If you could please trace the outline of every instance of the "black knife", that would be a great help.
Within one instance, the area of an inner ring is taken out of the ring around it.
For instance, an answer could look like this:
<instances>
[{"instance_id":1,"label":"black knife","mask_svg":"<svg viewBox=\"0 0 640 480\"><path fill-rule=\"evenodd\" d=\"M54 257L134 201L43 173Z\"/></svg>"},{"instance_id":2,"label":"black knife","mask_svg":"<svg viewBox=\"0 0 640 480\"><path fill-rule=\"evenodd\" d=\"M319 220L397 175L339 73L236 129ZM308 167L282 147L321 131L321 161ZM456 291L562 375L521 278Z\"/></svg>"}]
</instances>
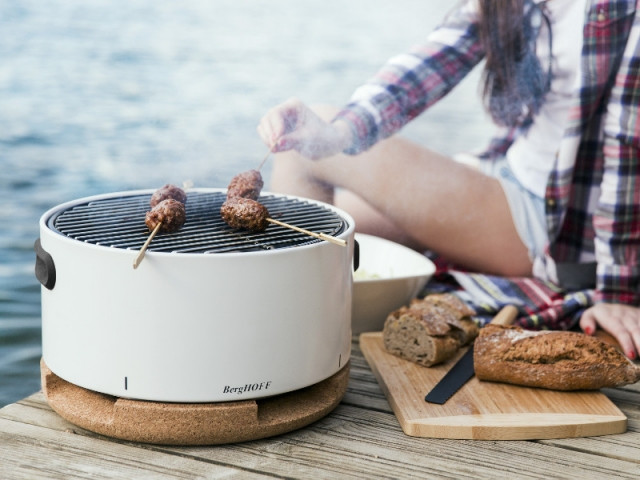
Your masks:
<instances>
[{"instance_id":1,"label":"black knife","mask_svg":"<svg viewBox=\"0 0 640 480\"><path fill-rule=\"evenodd\" d=\"M474 376L473 353L473 343L467 351L458 361L432 389L425 397L426 402L442 405L454 394L469 380ZM517 316L518 312L517 308L511 305L507 305L501 309L495 317L491 321L493 324L506 325L512 324Z\"/></svg>"}]
</instances>

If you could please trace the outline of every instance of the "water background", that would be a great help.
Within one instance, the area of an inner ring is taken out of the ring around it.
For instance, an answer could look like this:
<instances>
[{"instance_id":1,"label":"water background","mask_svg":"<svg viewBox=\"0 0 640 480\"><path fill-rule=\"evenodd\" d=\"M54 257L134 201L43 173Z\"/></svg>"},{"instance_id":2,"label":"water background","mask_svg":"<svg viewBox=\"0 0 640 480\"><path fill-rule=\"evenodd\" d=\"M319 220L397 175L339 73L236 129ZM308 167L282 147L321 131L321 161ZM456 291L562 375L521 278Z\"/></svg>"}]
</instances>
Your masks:
<instances>
[{"instance_id":1,"label":"water background","mask_svg":"<svg viewBox=\"0 0 640 480\"><path fill-rule=\"evenodd\" d=\"M0 407L34 393L40 388L39 363L41 354L40 285L33 274L39 217L50 207L85 196L139 188L156 188L168 182L180 184L187 179L201 187L224 187L236 172L256 167L267 151L254 130L268 108L294 95L309 103L344 104L356 86L373 74L386 59L420 41L436 25L453 2L366 0L184 0L179 2L167 0L0 0L0 245ZM490 127L477 99L477 71L448 97L405 129L402 133L446 154L483 146Z\"/></svg>"}]
</instances>

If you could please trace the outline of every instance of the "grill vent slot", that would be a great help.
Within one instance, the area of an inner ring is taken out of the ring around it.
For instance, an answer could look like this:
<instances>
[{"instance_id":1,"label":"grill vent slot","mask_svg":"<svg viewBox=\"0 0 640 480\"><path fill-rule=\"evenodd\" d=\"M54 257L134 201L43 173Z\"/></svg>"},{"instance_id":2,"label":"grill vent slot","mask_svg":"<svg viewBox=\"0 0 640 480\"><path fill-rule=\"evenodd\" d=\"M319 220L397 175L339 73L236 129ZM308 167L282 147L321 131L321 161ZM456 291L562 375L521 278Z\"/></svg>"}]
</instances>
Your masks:
<instances>
[{"instance_id":1,"label":"grill vent slot","mask_svg":"<svg viewBox=\"0 0 640 480\"><path fill-rule=\"evenodd\" d=\"M186 210L186 222L180 231L173 233L157 233L147 251L183 253L211 253L256 251L287 248L321 242L317 238L283 227L271 224L262 233L253 233L243 230L234 230L221 219L219 210L226 197L226 192L216 191L191 191L187 193ZM150 208L149 204L151 193L96 199L70 207L53 215L48 221L49 228L65 236L79 241L107 247L137 250L141 248L150 233L144 222L146 213ZM333 210L301 199L275 195L262 195L259 200L269 211L271 217L289 224L315 232L335 236L343 232L347 226L345 220Z\"/></svg>"}]
</instances>

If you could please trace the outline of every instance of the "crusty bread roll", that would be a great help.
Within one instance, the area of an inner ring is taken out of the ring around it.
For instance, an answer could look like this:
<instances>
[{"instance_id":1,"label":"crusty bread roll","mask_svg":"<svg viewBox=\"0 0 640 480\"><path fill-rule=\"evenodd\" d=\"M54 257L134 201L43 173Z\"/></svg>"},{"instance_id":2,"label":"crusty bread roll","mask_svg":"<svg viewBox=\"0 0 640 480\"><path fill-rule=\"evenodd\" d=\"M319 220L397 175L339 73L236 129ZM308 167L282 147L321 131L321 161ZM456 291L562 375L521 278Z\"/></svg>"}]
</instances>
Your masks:
<instances>
[{"instance_id":1,"label":"crusty bread roll","mask_svg":"<svg viewBox=\"0 0 640 480\"><path fill-rule=\"evenodd\" d=\"M413 300L409 306L402 307L388 315L383 330L383 342L386 350L390 353L424 366L431 366L442 362L452 357L460 347L472 341L478 334L478 328L471 317L476 312L453 294L434 294L426 296L423 300Z\"/></svg>"},{"instance_id":2,"label":"crusty bread roll","mask_svg":"<svg viewBox=\"0 0 640 480\"><path fill-rule=\"evenodd\" d=\"M489 324L482 328L474 346L474 364L475 374L479 379L520 385L558 390L588 390L620 386L640 381L640 368L623 355L619 349L599 339L581 333L564 331L529 331L513 326L508 327Z\"/></svg>"}]
</instances>

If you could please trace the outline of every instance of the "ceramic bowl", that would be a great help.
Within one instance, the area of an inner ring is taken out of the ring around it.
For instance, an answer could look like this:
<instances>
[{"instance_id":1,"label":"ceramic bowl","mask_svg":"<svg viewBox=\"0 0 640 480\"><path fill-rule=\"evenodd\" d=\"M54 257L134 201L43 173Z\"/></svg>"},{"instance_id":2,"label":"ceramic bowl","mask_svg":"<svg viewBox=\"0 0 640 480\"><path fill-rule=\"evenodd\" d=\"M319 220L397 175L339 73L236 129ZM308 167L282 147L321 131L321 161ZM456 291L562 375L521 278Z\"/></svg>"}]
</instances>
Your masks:
<instances>
[{"instance_id":1,"label":"ceramic bowl","mask_svg":"<svg viewBox=\"0 0 640 480\"><path fill-rule=\"evenodd\" d=\"M409 248L394 242L374 236L356 233L355 238L359 245L359 268L354 274L352 314L352 333L357 334L367 331L381 331L389 313L408 303L416 297L435 272L436 268L433 262L423 255Z\"/></svg>"}]
</instances>

